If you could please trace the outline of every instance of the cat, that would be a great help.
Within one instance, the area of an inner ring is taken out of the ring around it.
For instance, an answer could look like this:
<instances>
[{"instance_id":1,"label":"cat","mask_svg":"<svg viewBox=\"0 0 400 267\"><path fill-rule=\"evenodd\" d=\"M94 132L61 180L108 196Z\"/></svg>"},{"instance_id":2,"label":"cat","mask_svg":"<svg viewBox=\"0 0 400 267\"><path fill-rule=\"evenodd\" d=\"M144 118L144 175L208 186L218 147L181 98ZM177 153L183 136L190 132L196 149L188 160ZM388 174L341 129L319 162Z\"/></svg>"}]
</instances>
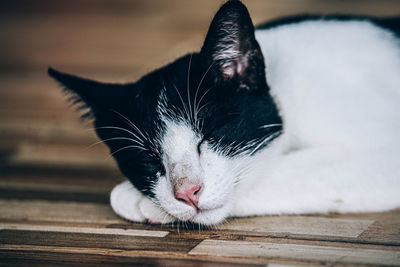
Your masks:
<instances>
[{"instance_id":1,"label":"cat","mask_svg":"<svg viewBox=\"0 0 400 267\"><path fill-rule=\"evenodd\" d=\"M273 21L255 28L244 4L236 0L224 3L213 19L200 52L190 53L165 66L146 75L136 82L124 84L102 83L66 74L49 68L48 74L61 83L87 111L83 116L92 119L99 138L107 144L122 173L128 179L112 190L110 200L113 210L123 218L134 222L169 223L176 221L186 221L204 225L216 225L231 217L264 215L326 213L333 212L371 212L388 210L400 207L400 18L385 19L344 16L300 16Z\"/></svg>"}]
</instances>

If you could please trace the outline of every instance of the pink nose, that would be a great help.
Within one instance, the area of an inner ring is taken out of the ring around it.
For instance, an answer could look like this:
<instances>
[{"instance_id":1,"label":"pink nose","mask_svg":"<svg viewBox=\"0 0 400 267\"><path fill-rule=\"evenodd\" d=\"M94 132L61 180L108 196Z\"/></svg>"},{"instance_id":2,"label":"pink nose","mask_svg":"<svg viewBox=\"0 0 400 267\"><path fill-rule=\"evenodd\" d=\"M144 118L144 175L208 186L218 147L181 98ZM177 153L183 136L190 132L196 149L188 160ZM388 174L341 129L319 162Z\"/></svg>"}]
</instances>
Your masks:
<instances>
[{"instance_id":1,"label":"pink nose","mask_svg":"<svg viewBox=\"0 0 400 267\"><path fill-rule=\"evenodd\" d=\"M185 182L176 187L175 188L175 198L180 201L182 201L191 206L197 209L198 209L198 202L201 192L201 188L202 188L200 184L191 182Z\"/></svg>"}]
</instances>

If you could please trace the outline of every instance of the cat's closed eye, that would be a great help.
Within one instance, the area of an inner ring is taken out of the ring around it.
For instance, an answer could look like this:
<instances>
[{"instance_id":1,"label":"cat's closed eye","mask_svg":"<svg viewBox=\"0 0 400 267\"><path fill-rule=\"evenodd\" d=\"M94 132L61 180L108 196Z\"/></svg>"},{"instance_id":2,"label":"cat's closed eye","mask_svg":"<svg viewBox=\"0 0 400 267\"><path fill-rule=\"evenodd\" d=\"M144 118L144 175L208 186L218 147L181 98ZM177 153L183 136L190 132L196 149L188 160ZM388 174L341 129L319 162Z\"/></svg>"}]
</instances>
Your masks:
<instances>
[{"instance_id":1,"label":"cat's closed eye","mask_svg":"<svg viewBox=\"0 0 400 267\"><path fill-rule=\"evenodd\" d=\"M202 145L204 144L205 140L203 137L201 140L197 145L197 151L198 155L201 155L202 149Z\"/></svg>"},{"instance_id":2,"label":"cat's closed eye","mask_svg":"<svg viewBox=\"0 0 400 267\"><path fill-rule=\"evenodd\" d=\"M165 174L165 169L160 160L156 159L146 159L142 161L141 160L141 164L148 174L156 176L158 172L161 175Z\"/></svg>"}]
</instances>

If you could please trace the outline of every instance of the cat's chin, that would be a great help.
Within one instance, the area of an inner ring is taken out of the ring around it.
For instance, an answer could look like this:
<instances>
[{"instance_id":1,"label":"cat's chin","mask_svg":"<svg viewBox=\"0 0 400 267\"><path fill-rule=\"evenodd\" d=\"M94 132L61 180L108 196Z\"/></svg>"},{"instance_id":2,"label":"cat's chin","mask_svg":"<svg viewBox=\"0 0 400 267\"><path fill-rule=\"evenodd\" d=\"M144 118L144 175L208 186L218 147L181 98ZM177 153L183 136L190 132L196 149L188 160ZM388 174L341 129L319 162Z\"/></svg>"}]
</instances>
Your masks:
<instances>
[{"instance_id":1,"label":"cat's chin","mask_svg":"<svg viewBox=\"0 0 400 267\"><path fill-rule=\"evenodd\" d=\"M216 208L208 209L204 209L196 210L188 207L184 209L177 212L177 208L168 212L168 209L163 209L164 212L170 216L170 218L174 218L170 221L175 221L190 222L202 225L208 225L210 226L219 224L225 220L229 216L230 212L228 205L224 205ZM166 222L169 223L169 221Z\"/></svg>"},{"instance_id":2,"label":"cat's chin","mask_svg":"<svg viewBox=\"0 0 400 267\"><path fill-rule=\"evenodd\" d=\"M185 204L178 202L172 201L168 203L169 205L161 204L162 208L166 213L175 218L176 221L190 222L202 225L210 225L210 226L219 224L224 221L230 214L231 210L231 206L228 202L222 205L214 205L214 207L210 208L196 209Z\"/></svg>"},{"instance_id":3,"label":"cat's chin","mask_svg":"<svg viewBox=\"0 0 400 267\"><path fill-rule=\"evenodd\" d=\"M211 209L201 210L196 212L189 220L189 221L202 225L208 225L210 226L219 224L224 221L227 217L229 213L229 210L227 206L220 206L222 207Z\"/></svg>"}]
</instances>

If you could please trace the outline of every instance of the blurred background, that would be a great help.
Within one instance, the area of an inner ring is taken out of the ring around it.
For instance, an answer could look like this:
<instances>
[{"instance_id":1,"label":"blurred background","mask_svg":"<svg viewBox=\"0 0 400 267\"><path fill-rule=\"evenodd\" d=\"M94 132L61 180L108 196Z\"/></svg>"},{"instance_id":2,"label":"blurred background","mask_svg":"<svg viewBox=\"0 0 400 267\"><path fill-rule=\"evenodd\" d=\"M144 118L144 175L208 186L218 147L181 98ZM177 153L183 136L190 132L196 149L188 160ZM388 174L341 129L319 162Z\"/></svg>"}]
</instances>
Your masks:
<instances>
[{"instance_id":1,"label":"blurred background","mask_svg":"<svg viewBox=\"0 0 400 267\"><path fill-rule=\"evenodd\" d=\"M68 104L59 86L46 75L49 64L59 70L103 81L124 82L134 81L142 75L187 53L199 50L213 15L224 1L206 0L199 1L177 0L116 0L112 1L100 0L61 1L47 0L17 0L13 1L1 1L0 12L0 196L6 198L76 200L94 202L107 202L107 195L112 186L122 179L105 146L101 144L88 148L97 141L89 122L81 122L77 113ZM394 0L278 0L249 0L244 2L247 6L255 24L286 15L304 13L322 14L331 13L389 16L400 14L400 1Z\"/></svg>"}]
</instances>

